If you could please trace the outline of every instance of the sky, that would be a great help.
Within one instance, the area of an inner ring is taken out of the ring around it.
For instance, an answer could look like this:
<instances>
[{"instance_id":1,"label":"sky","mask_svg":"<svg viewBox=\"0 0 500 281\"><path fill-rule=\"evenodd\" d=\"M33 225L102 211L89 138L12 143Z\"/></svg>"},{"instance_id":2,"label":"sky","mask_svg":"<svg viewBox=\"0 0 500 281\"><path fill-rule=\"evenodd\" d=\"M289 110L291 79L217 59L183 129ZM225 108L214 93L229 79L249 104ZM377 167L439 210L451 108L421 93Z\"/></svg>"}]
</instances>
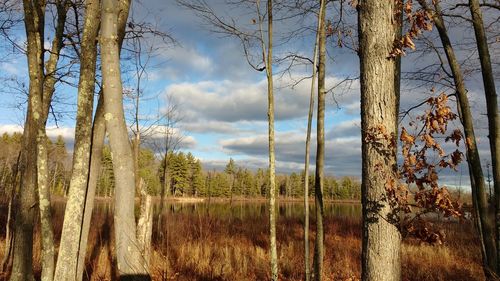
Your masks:
<instances>
[{"instance_id":1,"label":"sky","mask_svg":"<svg viewBox=\"0 0 500 281\"><path fill-rule=\"evenodd\" d=\"M256 71L247 63L240 41L236 38L219 33L192 11L179 5L174 1L149 0L134 2L131 15L135 22L147 21L173 38L175 42L161 40L151 37L145 38L144 46L151 46L154 50L147 69L147 74L141 81L143 96L140 109L141 126L145 128L153 124L155 118L172 104L176 104L178 120L176 130L184 136L179 150L189 151L199 158L207 169L222 169L231 157L241 166L252 169L268 167L267 128L267 86L265 73ZM327 89L334 87L347 78L352 79L329 92L327 97L326 126L326 174L339 177L346 176L361 177L360 99L358 75L359 63L356 53L348 47L355 41L355 11L347 5L343 17L353 36L344 36L345 47L339 48L336 35L328 38ZM308 107L311 83L311 66L299 65L285 72L288 65L286 61L274 66L276 123L276 162L278 173L298 172L303 169ZM474 49L472 28L459 27L455 19L451 19L450 32L465 69L469 70L467 84L474 114L481 156L484 166L489 159L485 102L484 101L480 73L473 70L478 67L477 54ZM13 84L8 78L15 77L27 86L27 67L24 55L5 55L0 62L1 76L5 81L1 95L0 133L21 130L25 112L23 103L26 97L17 90L24 85ZM315 17L311 14L300 20L294 19L282 20L275 22L275 58L281 58L293 53L312 58ZM68 149L72 151L76 104L76 88L66 85L59 85L56 92L55 108L57 123L52 116L48 124L48 136L54 138L61 134L67 141ZM407 109L431 96L430 90L434 85L438 92L446 89L439 84L445 81L442 77L432 76L433 84L407 80L403 82L401 109ZM225 5L219 0L208 2L223 20L233 20L241 27L248 30L257 28L252 23L255 10ZM439 61L435 54L409 51L403 59L403 72L410 72ZM468 186L467 168L463 165L455 172L442 171L441 182L454 186ZM133 88L135 79L130 62L122 62L123 78L126 87ZM500 40L493 38L491 45L493 63L500 61ZM309 27L292 39L284 40L296 27L303 25ZM333 23L338 19L338 7L331 7L326 15ZM26 40L21 25L13 33L20 44ZM313 125L311 164L314 169L316 133ZM429 42L435 42L439 50L440 46L434 31L423 36ZM258 49L251 48L253 62L260 56ZM129 99L125 105L129 118L132 107ZM419 109L409 115L414 119L419 113ZM422 40L416 47L423 47L426 41ZM407 124L411 118L407 118L400 124ZM5 45L2 53L10 53ZM50 47L50 37L45 46ZM498 67L494 72L499 78ZM456 121L451 127L460 125Z\"/></svg>"}]
</instances>

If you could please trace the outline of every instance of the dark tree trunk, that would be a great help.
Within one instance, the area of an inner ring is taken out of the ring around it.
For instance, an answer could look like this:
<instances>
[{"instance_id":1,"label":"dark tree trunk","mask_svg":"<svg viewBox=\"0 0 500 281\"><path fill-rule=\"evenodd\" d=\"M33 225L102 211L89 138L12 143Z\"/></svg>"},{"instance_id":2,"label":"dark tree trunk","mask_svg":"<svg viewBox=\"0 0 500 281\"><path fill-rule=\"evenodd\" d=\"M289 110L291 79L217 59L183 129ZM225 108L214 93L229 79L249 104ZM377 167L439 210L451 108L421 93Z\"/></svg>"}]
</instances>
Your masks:
<instances>
[{"instance_id":1,"label":"dark tree trunk","mask_svg":"<svg viewBox=\"0 0 500 281\"><path fill-rule=\"evenodd\" d=\"M44 75L43 64L44 21L45 13L45 1L29 0L23 0L24 16L27 41L27 54L29 73L29 86L28 109L24 128L19 170L21 178L18 200L15 204L14 231L13 258L12 272L10 277L10 281L33 280L32 260L33 252L33 229L35 221L35 214L38 209L36 205L37 170L37 136L41 121L43 108L42 104Z\"/></svg>"},{"instance_id":2,"label":"dark tree trunk","mask_svg":"<svg viewBox=\"0 0 500 281\"><path fill-rule=\"evenodd\" d=\"M478 0L469 0L470 7L479 55L481 66L483 81L487 107L489 138L493 176L495 199L495 205L496 241L497 275L500 275L500 170L499 166L500 154L500 132L499 134L500 121L498 109L497 95L488 45L484 27L482 14Z\"/></svg>"},{"instance_id":3,"label":"dark tree trunk","mask_svg":"<svg viewBox=\"0 0 500 281\"><path fill-rule=\"evenodd\" d=\"M318 77L318 96L317 119L317 142L316 161L315 184L315 197L316 219L316 237L314 257L314 274L315 280L322 280L324 249L323 209L324 172L324 158L325 148L324 129L325 107L325 77L326 73L325 69L326 61L326 31L324 23L325 19L326 9L322 7L319 21L322 23L319 29L319 54Z\"/></svg>"},{"instance_id":4,"label":"dark tree trunk","mask_svg":"<svg viewBox=\"0 0 500 281\"><path fill-rule=\"evenodd\" d=\"M473 201L479 213L478 228L482 231L481 236L483 240L485 253L483 254L485 274L488 276L496 272L497 261L496 256L495 232L492 218L489 216L488 209L487 195L481 163L479 156L473 124L473 120L465 86L462 72L451 43L441 12L439 1L434 1L434 9L430 9L425 0L419 0L420 5L432 14L432 18L437 29L453 76L457 99L457 104L464 129L464 133L466 142L466 154L469 166L471 178L471 186L474 191L475 197Z\"/></svg>"}]
</instances>

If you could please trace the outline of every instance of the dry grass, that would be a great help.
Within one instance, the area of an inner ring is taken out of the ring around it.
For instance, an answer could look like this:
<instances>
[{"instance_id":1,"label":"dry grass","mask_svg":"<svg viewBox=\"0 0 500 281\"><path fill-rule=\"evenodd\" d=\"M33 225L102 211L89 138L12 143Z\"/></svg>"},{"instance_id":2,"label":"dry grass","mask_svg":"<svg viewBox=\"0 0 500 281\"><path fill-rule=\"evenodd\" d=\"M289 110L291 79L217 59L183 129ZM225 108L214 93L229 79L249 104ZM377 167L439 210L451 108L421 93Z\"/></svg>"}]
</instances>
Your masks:
<instances>
[{"instance_id":1,"label":"dry grass","mask_svg":"<svg viewBox=\"0 0 500 281\"><path fill-rule=\"evenodd\" d=\"M153 236L154 246L150 270L154 280L269 280L267 215L240 218L227 216L223 217L201 212L170 212L163 219L163 238L156 234ZM476 237L470 223L442 222L442 228L446 231L448 238L444 245L433 246L412 241L405 241L402 251L403 261L403 279L411 281L442 280L484 280L480 264L480 255ZM324 280L358 280L360 276L361 243L360 239L361 231L360 220L346 217L327 217L325 223L325 246L326 250ZM101 211L94 214L94 223L90 233L85 280L113 280L115 275L112 213ZM281 280L302 280L303 262L302 221L296 218L288 218L280 217L278 224L278 250ZM40 271L39 248L36 247L34 268L38 277ZM58 234L62 226L62 216L56 212L54 226ZM314 220L311 235L311 262L314 248ZM0 259L4 251L4 235L1 229ZM35 246L39 243L38 233L35 237Z\"/></svg>"}]
</instances>

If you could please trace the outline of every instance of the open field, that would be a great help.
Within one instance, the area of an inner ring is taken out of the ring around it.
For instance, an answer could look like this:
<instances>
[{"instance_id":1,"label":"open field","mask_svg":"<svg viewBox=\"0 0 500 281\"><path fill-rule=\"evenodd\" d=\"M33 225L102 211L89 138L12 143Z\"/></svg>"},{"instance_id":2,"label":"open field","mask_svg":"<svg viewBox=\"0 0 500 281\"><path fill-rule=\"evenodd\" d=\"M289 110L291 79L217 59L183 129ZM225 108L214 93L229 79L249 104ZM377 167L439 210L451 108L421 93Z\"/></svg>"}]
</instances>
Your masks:
<instances>
[{"instance_id":1,"label":"open field","mask_svg":"<svg viewBox=\"0 0 500 281\"><path fill-rule=\"evenodd\" d=\"M150 269L154 280L268 280L269 274L267 211L266 204L256 203L237 203L232 205L220 203L211 205L203 204L170 204L162 216L163 224L161 235L153 234L154 250ZM435 246L413 241L405 241L403 247L403 280L421 281L430 280L484 280L480 262L480 251L471 222L460 223L443 221L439 223L447 234L445 244ZM360 276L361 232L359 205L326 205L325 220L325 280L358 280ZM114 273L114 249L112 207L108 204L100 204L94 214L88 249L85 280L113 280ZM291 203L281 205L278 226L278 250L281 280L302 280L303 264L303 254L301 204ZM59 240L63 206L57 204L54 209L54 228L56 232L56 240ZM5 213L2 208L0 223L1 227L0 260L3 256L5 233ZM38 277L40 273L39 254L39 234L37 229L35 240L35 271ZM314 220L312 220L311 242L314 243ZM0 279L4 280L7 275L3 274Z\"/></svg>"}]
</instances>

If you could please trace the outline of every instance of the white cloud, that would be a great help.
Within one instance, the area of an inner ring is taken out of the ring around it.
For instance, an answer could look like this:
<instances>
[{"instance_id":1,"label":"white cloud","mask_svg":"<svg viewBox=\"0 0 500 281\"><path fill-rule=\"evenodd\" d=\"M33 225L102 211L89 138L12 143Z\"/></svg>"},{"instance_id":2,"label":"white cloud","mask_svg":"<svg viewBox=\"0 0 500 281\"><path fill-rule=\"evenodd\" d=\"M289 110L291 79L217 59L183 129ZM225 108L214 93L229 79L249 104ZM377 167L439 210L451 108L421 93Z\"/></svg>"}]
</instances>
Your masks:
<instances>
[{"instance_id":1,"label":"white cloud","mask_svg":"<svg viewBox=\"0 0 500 281\"><path fill-rule=\"evenodd\" d=\"M224 80L222 81L206 81L190 83L177 83L171 85L164 91L164 95L173 97L179 103L188 122L197 122L201 120L225 122L254 121L267 121L267 83L264 79L253 83ZM292 84L297 77L285 78L276 81L275 96L275 117L278 121L288 120L305 117L307 113L310 93L310 86L307 79L292 89L283 86ZM352 94L356 89L348 91L349 94L340 95L337 99L340 103L348 102L356 96ZM328 84L333 85L338 83L339 79L332 77L328 77ZM329 100L331 106L333 101Z\"/></svg>"},{"instance_id":2,"label":"white cloud","mask_svg":"<svg viewBox=\"0 0 500 281\"><path fill-rule=\"evenodd\" d=\"M19 65L19 63L14 60L15 61L8 62L4 62L0 63L0 67L2 70L4 72L10 75L15 75L13 76L19 75L25 70L24 67L20 68Z\"/></svg>"},{"instance_id":3,"label":"white cloud","mask_svg":"<svg viewBox=\"0 0 500 281\"><path fill-rule=\"evenodd\" d=\"M153 73L150 77L150 79L160 79L163 77L169 77L169 79L175 80L183 78L190 74L197 73L209 74L212 73L215 67L211 57L190 46L176 46L162 51L161 55L162 59L167 60L165 68Z\"/></svg>"},{"instance_id":4,"label":"white cloud","mask_svg":"<svg viewBox=\"0 0 500 281\"><path fill-rule=\"evenodd\" d=\"M2 124L4 125L0 125L0 133L6 133L10 134L15 133L22 133L23 131L23 127L19 125L9 124Z\"/></svg>"}]
</instances>

